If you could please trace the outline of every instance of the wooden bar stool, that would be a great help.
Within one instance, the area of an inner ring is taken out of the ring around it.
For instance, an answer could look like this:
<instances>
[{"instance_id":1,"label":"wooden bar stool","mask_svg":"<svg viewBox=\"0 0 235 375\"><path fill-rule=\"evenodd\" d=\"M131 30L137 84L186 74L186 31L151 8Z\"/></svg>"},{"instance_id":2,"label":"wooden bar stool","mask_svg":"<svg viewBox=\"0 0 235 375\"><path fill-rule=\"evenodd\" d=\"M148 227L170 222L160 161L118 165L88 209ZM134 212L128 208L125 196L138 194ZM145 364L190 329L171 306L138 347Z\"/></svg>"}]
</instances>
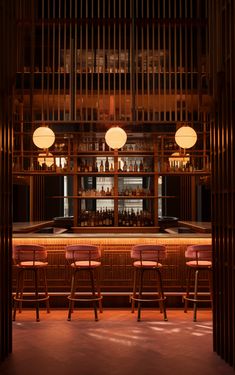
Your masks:
<instances>
[{"instance_id":1,"label":"wooden bar stool","mask_svg":"<svg viewBox=\"0 0 235 375\"><path fill-rule=\"evenodd\" d=\"M208 279L209 283L210 297L211 305L212 303L212 245L192 245L187 247L185 254L185 258L191 260L186 261L187 270L187 274L186 295L183 297L184 301L184 312L187 312L188 305L188 301L193 302L194 312L193 316L193 320L196 321L197 319L197 304L200 302L208 302L208 299L204 299L200 298L200 293L199 295L198 289L199 277L202 271L207 274ZM190 291L191 283L192 273L194 273L194 291L192 292Z\"/></svg>"},{"instance_id":2,"label":"wooden bar stool","mask_svg":"<svg viewBox=\"0 0 235 375\"><path fill-rule=\"evenodd\" d=\"M46 301L46 306L48 314L50 311L48 289L47 285L46 270L48 264L47 259L47 251L43 246L27 244L23 244L21 245L15 245L13 248L13 260L16 267L17 272L16 279L16 293L13 299L14 303L13 304L14 309L13 312L13 321L15 321L16 316L17 304L19 307L19 312L21 312L23 302L35 302L36 306L36 321L39 322L39 303L42 301ZM31 272L34 276L34 294L30 293L30 297L24 296L24 287L25 289L24 281L26 272ZM40 292L39 287L40 289L40 271L44 282L44 291Z\"/></svg>"},{"instance_id":3,"label":"wooden bar stool","mask_svg":"<svg viewBox=\"0 0 235 375\"><path fill-rule=\"evenodd\" d=\"M135 310L135 301L139 302L138 303L138 314L137 321L141 321L141 310L142 302L159 302L160 308L160 312L163 312L164 320L167 321L166 306L165 307L166 298L164 295L162 279L161 271L162 267L162 261L166 256L166 250L165 246L161 245L156 245L140 244L133 247L131 251L131 257L134 261L133 264L134 270L134 274L133 293L130 297L132 306L132 314ZM158 283L158 298L144 298L143 294L144 282L144 271L154 272L156 274Z\"/></svg>"},{"instance_id":4,"label":"wooden bar stool","mask_svg":"<svg viewBox=\"0 0 235 375\"><path fill-rule=\"evenodd\" d=\"M71 315L73 311L74 307L74 302L78 301L83 302L89 301L93 302L94 312L95 316L95 320L98 322L97 301L99 305L99 310L102 314L102 298L100 290L99 277L97 270L101 265L100 258L101 256L99 248L97 246L91 245L80 244L78 245L70 245L66 247L66 251L65 256L70 265L72 269L71 290L69 297L68 295L69 302L68 321L72 320L71 319ZM88 272L90 280L91 286L91 295L87 298L83 298L79 296L79 292L76 291L77 287L76 282L78 282L78 275L79 271L84 271Z\"/></svg>"}]
</instances>

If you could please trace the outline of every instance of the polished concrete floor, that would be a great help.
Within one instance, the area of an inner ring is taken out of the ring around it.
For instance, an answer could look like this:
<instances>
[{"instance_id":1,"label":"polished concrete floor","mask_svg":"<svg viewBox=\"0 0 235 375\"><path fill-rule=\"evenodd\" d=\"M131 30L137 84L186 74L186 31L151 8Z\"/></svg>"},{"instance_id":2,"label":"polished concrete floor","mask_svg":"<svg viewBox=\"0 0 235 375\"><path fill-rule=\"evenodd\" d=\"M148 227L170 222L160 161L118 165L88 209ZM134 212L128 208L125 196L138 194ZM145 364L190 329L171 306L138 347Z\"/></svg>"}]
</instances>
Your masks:
<instances>
[{"instance_id":1,"label":"polished concrete floor","mask_svg":"<svg viewBox=\"0 0 235 375\"><path fill-rule=\"evenodd\" d=\"M67 310L53 310L48 314L42 310L40 314L41 322L35 322L35 312L30 310L23 310L22 314L17 314L17 320L13 324L13 353L0 367L0 374L47 375L47 374L70 375L76 374L83 375L127 375L170 374L231 375L235 372L212 351L212 329L211 312L206 310L199 310L197 323L192 321L192 310L185 315L182 310L168 310L168 322L163 321L162 316L158 310L143 309L141 322L136 322L136 314L131 314L129 309L105 309L98 322L94 322L93 310L76 310L72 316L72 322L67 322Z\"/></svg>"}]
</instances>

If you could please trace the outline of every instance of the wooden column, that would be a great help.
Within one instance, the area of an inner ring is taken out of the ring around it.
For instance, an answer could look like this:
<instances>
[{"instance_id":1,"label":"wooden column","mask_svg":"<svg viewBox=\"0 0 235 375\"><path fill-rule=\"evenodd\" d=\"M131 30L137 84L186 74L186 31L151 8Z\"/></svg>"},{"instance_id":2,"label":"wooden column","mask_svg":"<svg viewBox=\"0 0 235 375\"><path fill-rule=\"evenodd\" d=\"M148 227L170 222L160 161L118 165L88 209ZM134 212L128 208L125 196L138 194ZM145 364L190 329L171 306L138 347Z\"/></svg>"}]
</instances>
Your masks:
<instances>
[{"instance_id":1,"label":"wooden column","mask_svg":"<svg viewBox=\"0 0 235 375\"><path fill-rule=\"evenodd\" d=\"M11 99L14 67L13 64L15 60L14 56L14 35L15 35L13 14L14 10L14 1L10 0L8 1L0 0L0 44L2 52L0 62L0 236L0 327L0 361L6 358L12 350L12 335L11 312L11 264L12 244L11 240L12 234L12 197L11 193L12 189L12 123L11 119L12 107Z\"/></svg>"},{"instance_id":2,"label":"wooden column","mask_svg":"<svg viewBox=\"0 0 235 375\"><path fill-rule=\"evenodd\" d=\"M215 2L210 0L210 39L211 85L214 101L214 113L211 119L211 143L212 165L212 215L213 223L212 230L213 238L213 283L214 287L213 306L213 338L214 350L228 363L235 369L235 317L234 313L235 305L235 295L234 291L235 285L235 179L234 171L235 149L234 131L235 117L235 73L234 69L235 59L235 27L234 23L235 9L234 1L228 0Z\"/></svg>"}]
</instances>

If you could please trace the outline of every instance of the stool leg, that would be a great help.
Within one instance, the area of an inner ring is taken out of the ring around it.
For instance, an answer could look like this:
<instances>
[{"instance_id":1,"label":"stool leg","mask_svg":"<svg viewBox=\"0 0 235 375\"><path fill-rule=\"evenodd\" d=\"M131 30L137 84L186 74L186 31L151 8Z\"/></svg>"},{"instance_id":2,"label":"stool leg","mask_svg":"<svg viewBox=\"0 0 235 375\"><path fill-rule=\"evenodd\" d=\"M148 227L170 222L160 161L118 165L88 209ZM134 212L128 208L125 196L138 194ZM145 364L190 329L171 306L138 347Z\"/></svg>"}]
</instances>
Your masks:
<instances>
[{"instance_id":1,"label":"stool leg","mask_svg":"<svg viewBox=\"0 0 235 375\"><path fill-rule=\"evenodd\" d=\"M193 301L194 307L194 312L193 321L195 322L197 321L196 317L197 313L197 301L198 285L198 276L199 272L197 269L195 272L195 278L194 293L194 303Z\"/></svg>"},{"instance_id":2,"label":"stool leg","mask_svg":"<svg viewBox=\"0 0 235 375\"><path fill-rule=\"evenodd\" d=\"M13 313L13 317L12 320L15 321L16 315L16 311L18 303L17 298L19 298L20 283L20 279L22 270L18 269L17 268L16 283L16 292L13 305L14 307Z\"/></svg>"},{"instance_id":3,"label":"stool leg","mask_svg":"<svg viewBox=\"0 0 235 375\"><path fill-rule=\"evenodd\" d=\"M213 292L212 277L212 269L210 269L212 268L208 269L208 274L209 284L210 294L211 306L213 310Z\"/></svg>"},{"instance_id":4,"label":"stool leg","mask_svg":"<svg viewBox=\"0 0 235 375\"><path fill-rule=\"evenodd\" d=\"M135 309L135 300L134 298L136 298L136 282L137 274L137 270L138 269L134 268L133 273L133 292L132 297L134 297L131 300L131 312L134 313Z\"/></svg>"},{"instance_id":5,"label":"stool leg","mask_svg":"<svg viewBox=\"0 0 235 375\"><path fill-rule=\"evenodd\" d=\"M68 316L67 320L70 321L71 321L71 316L73 305L72 297L73 298L74 298L75 288L75 280L76 270L73 270L72 272L71 287L69 303L69 307Z\"/></svg>"},{"instance_id":6,"label":"stool leg","mask_svg":"<svg viewBox=\"0 0 235 375\"><path fill-rule=\"evenodd\" d=\"M187 297L188 298L189 298L190 292L190 287L191 277L191 273L192 269L189 267L187 267L187 273L186 290L186 295L184 301L184 312L187 313L188 303Z\"/></svg>"},{"instance_id":7,"label":"stool leg","mask_svg":"<svg viewBox=\"0 0 235 375\"><path fill-rule=\"evenodd\" d=\"M100 274L99 270L95 270L97 271L96 273L96 277L97 289L98 297L100 298L98 302L99 304L99 312L102 313L103 313L103 309L101 295L100 280Z\"/></svg>"},{"instance_id":8,"label":"stool leg","mask_svg":"<svg viewBox=\"0 0 235 375\"><path fill-rule=\"evenodd\" d=\"M140 271L140 278L139 289L139 293L138 298L141 299L142 297L143 283L144 269L141 268ZM138 314L137 321L140 321L141 319L141 301L138 301Z\"/></svg>"},{"instance_id":9,"label":"stool leg","mask_svg":"<svg viewBox=\"0 0 235 375\"><path fill-rule=\"evenodd\" d=\"M163 284L162 281L161 272L158 268L157 271L159 277L160 289L162 301L163 310L164 320L167 321L168 321L167 315L166 313L165 298L164 300L165 296L164 298Z\"/></svg>"},{"instance_id":10,"label":"stool leg","mask_svg":"<svg viewBox=\"0 0 235 375\"><path fill-rule=\"evenodd\" d=\"M24 282L24 273L25 273L23 269L21 273L20 271L19 281L20 297L20 299L23 299ZM22 311L22 301L23 300L19 301L19 313L23 312Z\"/></svg>"},{"instance_id":11,"label":"stool leg","mask_svg":"<svg viewBox=\"0 0 235 375\"><path fill-rule=\"evenodd\" d=\"M92 291L93 298L96 298L95 284L94 279L94 273L93 269L88 270L90 271L90 276ZM96 301L93 301L94 311L95 317L95 321L98 321L97 306L97 305Z\"/></svg>"},{"instance_id":12,"label":"stool leg","mask_svg":"<svg viewBox=\"0 0 235 375\"><path fill-rule=\"evenodd\" d=\"M162 298L162 293L160 285L160 281L159 278L158 269L156 269L157 276L158 290L158 294L159 298ZM159 304L160 313L163 313L164 308L163 305L163 301L159 301L158 300Z\"/></svg>"},{"instance_id":13,"label":"stool leg","mask_svg":"<svg viewBox=\"0 0 235 375\"><path fill-rule=\"evenodd\" d=\"M34 269L35 281L35 291L36 307L36 321L38 322L40 321L39 314L39 304L38 297L39 299L38 288L38 269L36 268Z\"/></svg>"},{"instance_id":14,"label":"stool leg","mask_svg":"<svg viewBox=\"0 0 235 375\"><path fill-rule=\"evenodd\" d=\"M48 288L47 282L46 271L44 267L43 269L43 274L45 289L45 297L47 298L46 303L47 313L50 313L50 307L49 303Z\"/></svg>"}]
</instances>

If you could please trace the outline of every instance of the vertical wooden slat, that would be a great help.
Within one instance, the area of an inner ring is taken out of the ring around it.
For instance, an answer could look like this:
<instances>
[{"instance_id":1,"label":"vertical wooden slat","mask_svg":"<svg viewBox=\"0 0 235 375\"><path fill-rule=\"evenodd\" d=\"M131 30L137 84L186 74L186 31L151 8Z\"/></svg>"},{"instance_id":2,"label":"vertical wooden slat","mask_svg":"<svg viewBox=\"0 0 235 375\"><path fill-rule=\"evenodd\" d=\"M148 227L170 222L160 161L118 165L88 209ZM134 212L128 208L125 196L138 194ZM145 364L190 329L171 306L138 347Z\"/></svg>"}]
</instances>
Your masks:
<instances>
[{"instance_id":1,"label":"vertical wooden slat","mask_svg":"<svg viewBox=\"0 0 235 375\"><path fill-rule=\"evenodd\" d=\"M12 92L16 66L15 67L16 57L15 48L16 40L15 2L11 0L7 1L0 0L0 42L3 53L0 60L0 302L0 361L4 360L12 351L11 296L12 296L11 277L12 251L12 103Z\"/></svg>"},{"instance_id":2,"label":"vertical wooden slat","mask_svg":"<svg viewBox=\"0 0 235 375\"><path fill-rule=\"evenodd\" d=\"M234 52L235 46L235 28L234 23L235 9L234 2L227 0L214 2L210 0L209 5L209 28L210 74L212 78L212 92L215 105L213 114L211 118L211 133L212 172L213 232L213 262L214 266L213 273L214 292L213 325L213 340L214 350L235 369L235 296L234 292L235 284L235 259L234 254L235 250L234 241L235 234L234 211L234 198L235 194L234 171L235 148L234 141L235 101L235 77L234 70L235 56Z\"/></svg>"}]
</instances>

